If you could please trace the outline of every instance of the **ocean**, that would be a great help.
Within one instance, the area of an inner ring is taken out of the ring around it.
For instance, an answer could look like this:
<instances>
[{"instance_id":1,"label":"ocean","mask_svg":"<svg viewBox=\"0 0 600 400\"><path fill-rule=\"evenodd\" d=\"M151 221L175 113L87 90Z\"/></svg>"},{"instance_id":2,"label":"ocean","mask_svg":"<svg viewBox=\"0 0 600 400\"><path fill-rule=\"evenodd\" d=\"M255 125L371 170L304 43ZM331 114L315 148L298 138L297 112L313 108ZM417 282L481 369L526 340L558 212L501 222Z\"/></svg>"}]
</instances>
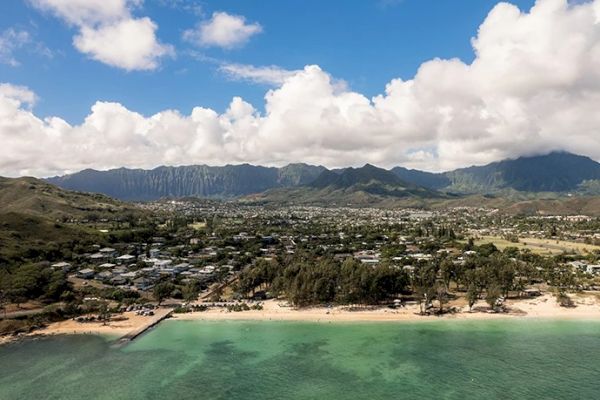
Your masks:
<instances>
[{"instance_id":1,"label":"ocean","mask_svg":"<svg viewBox=\"0 0 600 400\"><path fill-rule=\"evenodd\" d=\"M439 321L412 323L330 323L243 321L166 321L133 342L123 346L116 346L110 339L91 335L49 337L0 346L0 400L47 399L177 399L245 399L386 399L600 399L600 322L531 320L490 321Z\"/></svg>"}]
</instances>

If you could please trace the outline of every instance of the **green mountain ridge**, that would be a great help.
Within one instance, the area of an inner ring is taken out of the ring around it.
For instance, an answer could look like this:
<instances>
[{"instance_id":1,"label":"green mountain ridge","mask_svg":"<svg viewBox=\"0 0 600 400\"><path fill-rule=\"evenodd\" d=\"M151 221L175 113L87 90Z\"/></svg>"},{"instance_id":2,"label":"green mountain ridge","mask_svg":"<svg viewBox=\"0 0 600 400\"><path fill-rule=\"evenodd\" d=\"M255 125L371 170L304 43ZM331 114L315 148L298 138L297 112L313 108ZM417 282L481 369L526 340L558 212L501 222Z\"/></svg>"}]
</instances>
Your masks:
<instances>
[{"instance_id":1,"label":"green mountain ridge","mask_svg":"<svg viewBox=\"0 0 600 400\"><path fill-rule=\"evenodd\" d=\"M204 165L173 167L164 166L149 170L121 168L107 171L85 170L74 174L46 179L49 183L57 185L66 189L98 193L102 193L115 198L132 201L145 201L168 197L184 197L189 196L223 198L237 197L260 192L277 187L288 187L302 185L314 180L326 168L319 166L312 166L304 164L293 164L280 168L256 166L244 164L240 165L228 165L221 167L212 167Z\"/></svg>"},{"instance_id":2,"label":"green mountain ridge","mask_svg":"<svg viewBox=\"0 0 600 400\"><path fill-rule=\"evenodd\" d=\"M439 192L404 181L390 171L367 164L360 168L348 168L337 171L324 170L312 183L300 187L270 190L256 196L251 196L252 200L267 203L280 203L326 205L359 206L392 206L396 200L401 199L408 201L414 206L420 205L420 199L442 198L447 196Z\"/></svg>"},{"instance_id":3,"label":"green mountain ridge","mask_svg":"<svg viewBox=\"0 0 600 400\"><path fill-rule=\"evenodd\" d=\"M584 195L600 195L600 164L590 158L563 152L554 152L544 155L505 160L482 166L474 166L441 173L434 173L397 167L388 171L368 164L362 168L348 168L329 170L324 167L305 164L291 164L281 168L257 166L247 164L218 167L199 165L172 167L160 167L150 170L121 168L107 171L86 170L73 174L45 179L51 183L66 189L105 194L118 199L132 201L145 201L166 198L197 197L227 199L244 197L274 190L310 187L323 189L329 186L344 188L347 192L349 186L355 186L351 192L362 191L375 195L388 195L397 197L412 190L413 194L431 197L436 192L459 195L482 194L492 194L517 198L540 197L571 194Z\"/></svg>"},{"instance_id":4,"label":"green mountain ridge","mask_svg":"<svg viewBox=\"0 0 600 400\"><path fill-rule=\"evenodd\" d=\"M480 166L475 166L442 173L430 173L397 167L392 170L395 174L404 179L431 189L464 194L502 194L522 192L539 193L572 193L592 195L600 194L600 164L590 158L563 152L554 152L546 155L509 159Z\"/></svg>"}]
</instances>

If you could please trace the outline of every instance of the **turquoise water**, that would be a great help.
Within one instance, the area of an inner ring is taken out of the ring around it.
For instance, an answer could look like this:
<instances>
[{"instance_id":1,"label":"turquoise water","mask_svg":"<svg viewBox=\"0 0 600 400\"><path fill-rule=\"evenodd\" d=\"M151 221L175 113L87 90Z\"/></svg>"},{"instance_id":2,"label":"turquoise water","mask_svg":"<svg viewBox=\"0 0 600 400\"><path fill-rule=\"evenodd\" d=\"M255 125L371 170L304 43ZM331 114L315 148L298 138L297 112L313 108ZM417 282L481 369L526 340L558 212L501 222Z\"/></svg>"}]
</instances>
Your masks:
<instances>
[{"instance_id":1,"label":"turquoise water","mask_svg":"<svg viewBox=\"0 0 600 400\"><path fill-rule=\"evenodd\" d=\"M274 322L232 322L167 321L129 345L118 349L105 339L93 336L70 336L42 339L0 347L0 399L178 399L375 399L600 399L600 322L538 321L457 322L358 324L325 324Z\"/></svg>"}]
</instances>

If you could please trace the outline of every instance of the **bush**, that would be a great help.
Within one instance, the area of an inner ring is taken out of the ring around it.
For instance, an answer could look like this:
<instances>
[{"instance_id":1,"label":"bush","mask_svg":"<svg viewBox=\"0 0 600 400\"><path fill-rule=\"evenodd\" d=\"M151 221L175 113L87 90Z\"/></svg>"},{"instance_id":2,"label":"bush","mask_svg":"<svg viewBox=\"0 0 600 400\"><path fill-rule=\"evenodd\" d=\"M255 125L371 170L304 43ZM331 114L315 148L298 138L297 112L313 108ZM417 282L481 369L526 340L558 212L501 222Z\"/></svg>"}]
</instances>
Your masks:
<instances>
[{"instance_id":1,"label":"bush","mask_svg":"<svg viewBox=\"0 0 600 400\"><path fill-rule=\"evenodd\" d=\"M242 304L238 304L227 306L227 310L230 312L236 312L249 311L251 308L245 303L240 303Z\"/></svg>"},{"instance_id":2,"label":"bush","mask_svg":"<svg viewBox=\"0 0 600 400\"><path fill-rule=\"evenodd\" d=\"M29 322L26 320L17 320L10 319L6 320L0 320L0 335L6 335L29 332Z\"/></svg>"},{"instance_id":3,"label":"bush","mask_svg":"<svg viewBox=\"0 0 600 400\"><path fill-rule=\"evenodd\" d=\"M575 307L575 303L573 301L568 295L563 292L559 292L557 295L557 303L562 307L572 308Z\"/></svg>"}]
</instances>

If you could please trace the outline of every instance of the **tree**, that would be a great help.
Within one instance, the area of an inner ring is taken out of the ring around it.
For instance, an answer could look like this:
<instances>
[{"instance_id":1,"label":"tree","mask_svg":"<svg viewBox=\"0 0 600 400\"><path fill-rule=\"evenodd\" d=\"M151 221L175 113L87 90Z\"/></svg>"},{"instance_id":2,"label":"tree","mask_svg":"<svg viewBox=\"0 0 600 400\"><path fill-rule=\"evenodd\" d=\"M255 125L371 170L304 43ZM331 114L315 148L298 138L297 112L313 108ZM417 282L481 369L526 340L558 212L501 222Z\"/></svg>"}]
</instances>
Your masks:
<instances>
[{"instance_id":1,"label":"tree","mask_svg":"<svg viewBox=\"0 0 600 400\"><path fill-rule=\"evenodd\" d=\"M70 288L69 282L67 281L66 276L63 271L55 271L51 276L46 289L45 296L49 299L53 300L57 300L61 298L62 293L69 290Z\"/></svg>"},{"instance_id":2,"label":"tree","mask_svg":"<svg viewBox=\"0 0 600 400\"><path fill-rule=\"evenodd\" d=\"M186 302L192 302L197 300L200 291L198 286L198 282L196 281L192 281L185 285L182 290L183 298Z\"/></svg>"},{"instance_id":3,"label":"tree","mask_svg":"<svg viewBox=\"0 0 600 400\"><path fill-rule=\"evenodd\" d=\"M450 282L453 277L455 277L455 266L453 262L450 258L445 258L440 264L440 271L446 290L450 290L449 289Z\"/></svg>"},{"instance_id":4,"label":"tree","mask_svg":"<svg viewBox=\"0 0 600 400\"><path fill-rule=\"evenodd\" d=\"M488 288L486 292L486 301L492 310L495 310L497 301L500 298L501 294L501 289L498 285L493 285L489 287Z\"/></svg>"},{"instance_id":5,"label":"tree","mask_svg":"<svg viewBox=\"0 0 600 400\"><path fill-rule=\"evenodd\" d=\"M479 297L479 290L477 286L473 283L469 285L466 295L469 307L469 311L471 311L474 304L478 301Z\"/></svg>"},{"instance_id":6,"label":"tree","mask_svg":"<svg viewBox=\"0 0 600 400\"><path fill-rule=\"evenodd\" d=\"M223 294L223 287L219 285L213 292L211 296L211 301L216 302L222 301L221 300L221 298Z\"/></svg>"},{"instance_id":7,"label":"tree","mask_svg":"<svg viewBox=\"0 0 600 400\"><path fill-rule=\"evenodd\" d=\"M111 315L108 303L109 302L103 301L99 304L98 313L99 311L98 318L98 319L102 321L103 325L107 325L108 321L110 321Z\"/></svg>"},{"instance_id":8,"label":"tree","mask_svg":"<svg viewBox=\"0 0 600 400\"><path fill-rule=\"evenodd\" d=\"M21 304L27 301L28 300L26 291L24 288L20 287L15 287L7 290L7 296L9 300L17 305L17 308L21 308Z\"/></svg>"},{"instance_id":9,"label":"tree","mask_svg":"<svg viewBox=\"0 0 600 400\"><path fill-rule=\"evenodd\" d=\"M443 309L444 304L448 302L448 295L445 284L437 284L436 291L436 299L438 300L439 306L439 313L442 314L444 310Z\"/></svg>"},{"instance_id":10,"label":"tree","mask_svg":"<svg viewBox=\"0 0 600 400\"><path fill-rule=\"evenodd\" d=\"M8 301L6 294L3 290L0 290L0 307L3 311L4 313L4 317L6 320L7 310L6 311L7 299Z\"/></svg>"},{"instance_id":11,"label":"tree","mask_svg":"<svg viewBox=\"0 0 600 400\"><path fill-rule=\"evenodd\" d=\"M155 299L158 303L158 305L160 305L162 301L170 295L173 289L173 285L171 283L165 282L161 282L154 286L153 293L153 295Z\"/></svg>"}]
</instances>

